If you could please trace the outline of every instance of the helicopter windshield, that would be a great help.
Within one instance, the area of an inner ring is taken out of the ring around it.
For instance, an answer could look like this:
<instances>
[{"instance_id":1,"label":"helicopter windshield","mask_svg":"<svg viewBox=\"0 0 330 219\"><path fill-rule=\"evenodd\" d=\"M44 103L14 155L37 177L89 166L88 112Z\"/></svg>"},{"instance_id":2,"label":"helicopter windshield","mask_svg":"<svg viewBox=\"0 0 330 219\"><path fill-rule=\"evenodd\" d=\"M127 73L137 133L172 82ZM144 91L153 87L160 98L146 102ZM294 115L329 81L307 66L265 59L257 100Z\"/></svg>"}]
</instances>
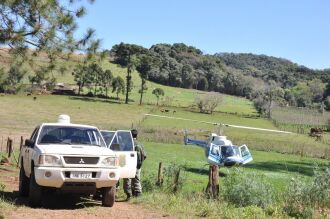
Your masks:
<instances>
[{"instance_id":1,"label":"helicopter windshield","mask_svg":"<svg viewBox=\"0 0 330 219\"><path fill-rule=\"evenodd\" d=\"M222 146L221 149L221 153L223 157L227 157L234 156L235 154L234 150L233 150L232 146Z\"/></svg>"},{"instance_id":2,"label":"helicopter windshield","mask_svg":"<svg viewBox=\"0 0 330 219\"><path fill-rule=\"evenodd\" d=\"M212 143L216 145L224 145L225 143L223 139L219 138L219 136L213 136L212 139Z\"/></svg>"}]
</instances>

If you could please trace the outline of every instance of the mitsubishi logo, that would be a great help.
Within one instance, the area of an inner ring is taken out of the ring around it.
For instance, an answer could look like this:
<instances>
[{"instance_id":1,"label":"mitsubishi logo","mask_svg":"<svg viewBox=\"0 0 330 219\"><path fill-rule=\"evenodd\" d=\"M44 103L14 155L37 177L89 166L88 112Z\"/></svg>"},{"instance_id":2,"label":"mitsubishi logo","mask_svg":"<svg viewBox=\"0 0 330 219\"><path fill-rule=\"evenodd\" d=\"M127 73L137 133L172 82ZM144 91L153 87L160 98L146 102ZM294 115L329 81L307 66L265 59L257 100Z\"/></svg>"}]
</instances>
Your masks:
<instances>
[{"instance_id":1,"label":"mitsubishi logo","mask_svg":"<svg viewBox=\"0 0 330 219\"><path fill-rule=\"evenodd\" d=\"M84 164L85 163L83 159L81 158L79 162L80 164Z\"/></svg>"}]
</instances>

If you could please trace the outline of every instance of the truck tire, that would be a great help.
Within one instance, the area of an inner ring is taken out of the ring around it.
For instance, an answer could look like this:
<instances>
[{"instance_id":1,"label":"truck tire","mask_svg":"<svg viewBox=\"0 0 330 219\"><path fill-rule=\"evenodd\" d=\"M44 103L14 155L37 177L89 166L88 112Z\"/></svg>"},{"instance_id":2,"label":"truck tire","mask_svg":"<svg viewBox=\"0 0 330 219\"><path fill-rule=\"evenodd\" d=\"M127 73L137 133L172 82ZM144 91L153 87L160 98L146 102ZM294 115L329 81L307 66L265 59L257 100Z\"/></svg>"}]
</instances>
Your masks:
<instances>
[{"instance_id":1,"label":"truck tire","mask_svg":"<svg viewBox=\"0 0 330 219\"><path fill-rule=\"evenodd\" d=\"M19 195L23 197L27 197L29 194L29 179L30 178L26 177L25 173L24 168L25 167L21 166L19 176Z\"/></svg>"},{"instance_id":2,"label":"truck tire","mask_svg":"<svg viewBox=\"0 0 330 219\"><path fill-rule=\"evenodd\" d=\"M102 198L102 205L106 207L111 207L113 206L115 201L116 188L117 187L114 186L110 187L104 188Z\"/></svg>"},{"instance_id":3,"label":"truck tire","mask_svg":"<svg viewBox=\"0 0 330 219\"><path fill-rule=\"evenodd\" d=\"M32 167L31 177L30 175L29 196L29 205L32 207L39 207L41 205L42 193L43 193L42 190L43 190L42 187L37 184L35 179L35 175Z\"/></svg>"}]
</instances>

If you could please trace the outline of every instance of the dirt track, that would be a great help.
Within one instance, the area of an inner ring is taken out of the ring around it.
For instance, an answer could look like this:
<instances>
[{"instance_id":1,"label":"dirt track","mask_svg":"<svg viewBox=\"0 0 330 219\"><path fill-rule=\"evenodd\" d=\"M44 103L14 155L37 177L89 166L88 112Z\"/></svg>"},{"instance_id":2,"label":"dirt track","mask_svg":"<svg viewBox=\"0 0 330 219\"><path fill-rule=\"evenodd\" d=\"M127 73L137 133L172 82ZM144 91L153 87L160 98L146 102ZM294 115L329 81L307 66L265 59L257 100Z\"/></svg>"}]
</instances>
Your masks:
<instances>
[{"instance_id":1,"label":"dirt track","mask_svg":"<svg viewBox=\"0 0 330 219\"><path fill-rule=\"evenodd\" d=\"M45 218L49 219L62 218L72 218L76 219L85 218L155 218L175 218L172 216L166 215L147 209L135 204L121 200L115 203L114 207L110 208L102 207L99 201L83 201L73 198L70 196L58 195L52 196L53 198L45 201L45 207L34 209L27 206L28 201L27 198L22 198L18 196L18 182L17 171L14 171L7 167L0 165L0 182L6 185L6 188L4 192L0 192L0 196L7 200L15 203L13 209L0 209L0 213L2 211L7 212L2 215L6 218L42 219Z\"/></svg>"}]
</instances>

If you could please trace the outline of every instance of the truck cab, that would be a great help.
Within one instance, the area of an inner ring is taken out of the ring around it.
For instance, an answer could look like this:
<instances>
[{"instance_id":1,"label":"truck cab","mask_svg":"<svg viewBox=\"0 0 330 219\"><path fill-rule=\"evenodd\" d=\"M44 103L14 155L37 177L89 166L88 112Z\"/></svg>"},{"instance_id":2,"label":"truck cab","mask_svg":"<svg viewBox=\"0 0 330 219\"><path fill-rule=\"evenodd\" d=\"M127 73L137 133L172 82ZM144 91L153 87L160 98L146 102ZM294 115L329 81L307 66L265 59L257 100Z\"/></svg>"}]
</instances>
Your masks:
<instances>
[{"instance_id":1,"label":"truck cab","mask_svg":"<svg viewBox=\"0 0 330 219\"><path fill-rule=\"evenodd\" d=\"M21 196L28 196L30 205L36 207L41 205L44 193L48 190L59 190L66 193L93 194L97 192L101 192L103 206L113 207L115 199L116 185L120 176L119 164L117 155L107 147L99 130L93 126L77 124L72 124L68 115L60 115L57 123L43 123L36 127L30 138L26 140L24 145L21 149L20 158L19 192Z\"/></svg>"}]
</instances>

